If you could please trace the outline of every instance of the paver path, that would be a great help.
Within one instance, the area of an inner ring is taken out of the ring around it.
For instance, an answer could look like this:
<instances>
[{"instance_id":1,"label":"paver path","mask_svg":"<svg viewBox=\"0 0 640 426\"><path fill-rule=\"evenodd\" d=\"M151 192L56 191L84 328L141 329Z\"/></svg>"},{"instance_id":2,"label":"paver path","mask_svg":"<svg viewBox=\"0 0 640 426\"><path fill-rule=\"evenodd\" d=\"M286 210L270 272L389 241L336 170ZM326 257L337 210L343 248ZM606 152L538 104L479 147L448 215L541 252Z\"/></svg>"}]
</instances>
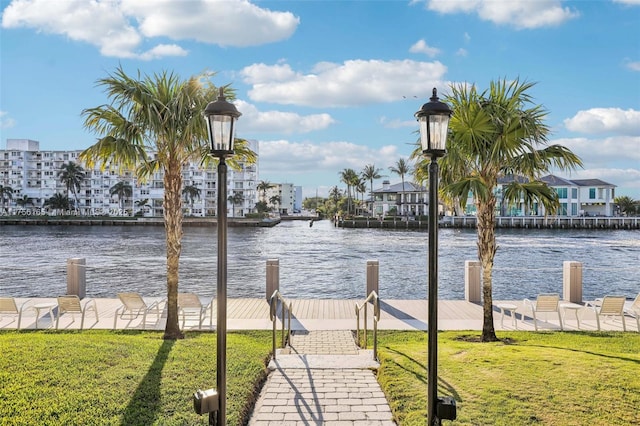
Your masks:
<instances>
[{"instance_id":1,"label":"paver path","mask_svg":"<svg viewBox=\"0 0 640 426\"><path fill-rule=\"evenodd\" d=\"M356 346L350 331L298 331L293 334L291 348L278 351L276 360L270 363L271 372L262 390L249 423L250 426L273 425L320 425L324 424L352 426L357 425L394 425L389 405L375 377L373 369L377 367L377 363L372 359L372 352L359 350Z\"/></svg>"}]
</instances>

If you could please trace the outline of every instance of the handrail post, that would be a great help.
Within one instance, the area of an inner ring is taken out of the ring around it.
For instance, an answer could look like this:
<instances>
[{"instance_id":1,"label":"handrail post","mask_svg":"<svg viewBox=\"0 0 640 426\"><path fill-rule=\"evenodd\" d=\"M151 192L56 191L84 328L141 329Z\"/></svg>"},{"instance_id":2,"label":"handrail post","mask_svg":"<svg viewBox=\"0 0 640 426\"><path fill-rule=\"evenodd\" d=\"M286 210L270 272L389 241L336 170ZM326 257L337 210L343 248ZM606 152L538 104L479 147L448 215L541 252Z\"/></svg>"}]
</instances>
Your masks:
<instances>
[{"instance_id":1,"label":"handrail post","mask_svg":"<svg viewBox=\"0 0 640 426\"><path fill-rule=\"evenodd\" d=\"M365 301L364 312L364 349L367 349L368 341L368 334L367 330L368 318L368 310L367 306L369 302Z\"/></svg>"}]
</instances>

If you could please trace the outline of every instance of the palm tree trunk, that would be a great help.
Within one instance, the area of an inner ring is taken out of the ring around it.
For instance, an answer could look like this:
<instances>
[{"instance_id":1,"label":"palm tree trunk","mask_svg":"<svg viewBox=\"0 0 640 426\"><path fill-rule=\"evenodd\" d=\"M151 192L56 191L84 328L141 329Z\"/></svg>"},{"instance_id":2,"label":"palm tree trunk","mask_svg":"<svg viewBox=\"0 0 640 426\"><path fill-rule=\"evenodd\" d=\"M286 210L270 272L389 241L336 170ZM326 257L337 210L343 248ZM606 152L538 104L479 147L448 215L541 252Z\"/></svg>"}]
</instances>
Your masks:
<instances>
[{"instance_id":1,"label":"palm tree trunk","mask_svg":"<svg viewBox=\"0 0 640 426\"><path fill-rule=\"evenodd\" d=\"M177 301L179 277L179 260L181 252L182 224L183 216L181 191L182 185L181 164L174 158L170 159L164 175L164 201L163 210L165 225L167 254L167 321L164 336L165 339L173 339L184 338L179 326Z\"/></svg>"},{"instance_id":2,"label":"palm tree trunk","mask_svg":"<svg viewBox=\"0 0 640 426\"><path fill-rule=\"evenodd\" d=\"M495 230L494 226L496 198L492 196L484 203L477 203L477 217L478 223L477 227L478 237L478 252L482 267L483 319L482 342L498 341L495 332L493 318L492 283L492 271L494 259L497 248L495 238Z\"/></svg>"}]
</instances>

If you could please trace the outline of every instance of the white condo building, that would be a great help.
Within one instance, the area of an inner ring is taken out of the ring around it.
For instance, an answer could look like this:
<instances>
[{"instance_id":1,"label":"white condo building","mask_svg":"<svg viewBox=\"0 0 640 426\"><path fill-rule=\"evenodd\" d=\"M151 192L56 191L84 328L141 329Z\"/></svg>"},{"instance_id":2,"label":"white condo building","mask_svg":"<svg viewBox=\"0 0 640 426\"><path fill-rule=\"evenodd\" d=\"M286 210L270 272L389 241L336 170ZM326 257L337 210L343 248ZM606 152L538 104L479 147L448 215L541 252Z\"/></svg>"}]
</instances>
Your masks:
<instances>
[{"instance_id":1,"label":"white condo building","mask_svg":"<svg viewBox=\"0 0 640 426\"><path fill-rule=\"evenodd\" d=\"M68 195L65 187L58 175L64 163L75 162L85 169L85 178L78 193L78 208L82 214L95 215L121 215L162 216L163 191L163 175L160 171L146 181L139 181L130 171L120 172L116 164L107 164L102 171L100 167L88 168L77 158L82 150L62 151L41 151L38 141L23 139L7 139L6 150L0 150L0 185L11 188L13 192L11 199L3 199L3 207L11 213L22 211L26 213L44 209L44 202L57 193ZM199 195L192 198L185 196L183 203L185 215L198 216L214 216L216 211L217 193L217 169L214 164L203 170L196 162L183 166L184 187L190 186L199 189ZM258 178L258 163L241 165L240 171L229 168L227 186L228 201L227 208L230 217L242 217L254 211L257 196L256 189ZM116 195L110 196L110 189L122 180L132 186L132 196L124 200L124 212ZM248 141L251 149L258 154L258 141ZM236 203L229 200L236 194ZM29 199L29 204L22 201Z\"/></svg>"}]
</instances>

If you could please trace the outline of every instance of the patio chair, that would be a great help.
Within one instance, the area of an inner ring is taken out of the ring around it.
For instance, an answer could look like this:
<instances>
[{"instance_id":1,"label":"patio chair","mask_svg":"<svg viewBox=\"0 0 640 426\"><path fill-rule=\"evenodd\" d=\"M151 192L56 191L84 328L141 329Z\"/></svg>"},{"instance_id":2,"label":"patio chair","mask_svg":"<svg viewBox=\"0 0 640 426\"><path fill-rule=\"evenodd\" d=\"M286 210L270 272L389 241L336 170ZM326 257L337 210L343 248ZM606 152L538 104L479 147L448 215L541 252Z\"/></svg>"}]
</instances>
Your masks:
<instances>
[{"instance_id":1,"label":"patio chair","mask_svg":"<svg viewBox=\"0 0 640 426\"><path fill-rule=\"evenodd\" d=\"M638 331L640 332L640 292L636 297L633 302L625 302L624 310L625 314L635 318L637 322Z\"/></svg>"},{"instance_id":2,"label":"patio chair","mask_svg":"<svg viewBox=\"0 0 640 426\"><path fill-rule=\"evenodd\" d=\"M114 317L114 329L116 328L118 316L123 320L126 315L130 320L135 319L142 315L142 328L145 330L147 314L151 313L157 315L157 320L160 319L162 312L160 306L163 300L158 301L148 304L144 301L141 295L137 293L118 293L118 297L122 303L122 306L116 309Z\"/></svg>"},{"instance_id":3,"label":"patio chair","mask_svg":"<svg viewBox=\"0 0 640 426\"><path fill-rule=\"evenodd\" d=\"M537 318L536 314L545 313L543 314L554 313L558 314L560 329L563 330L563 324L562 322L559 304L560 299L558 294L539 294L535 302L525 299L523 304L530 307L532 313L535 331L538 331Z\"/></svg>"},{"instance_id":4,"label":"patio chair","mask_svg":"<svg viewBox=\"0 0 640 426\"><path fill-rule=\"evenodd\" d=\"M81 320L80 328L82 331L84 324L85 316L87 312L92 311L95 316L96 323L98 323L99 319L97 307L95 300L91 299L86 299L82 302L79 297L74 295L57 296L58 307L56 319L56 329L58 329L60 317L66 313L70 313L72 316L72 322L75 322L75 316L80 314Z\"/></svg>"},{"instance_id":5,"label":"patio chair","mask_svg":"<svg viewBox=\"0 0 640 426\"><path fill-rule=\"evenodd\" d=\"M212 310L213 301L207 305L203 305L197 295L193 293L178 293L178 314L179 318L182 318L182 328L185 329L186 319L188 317L197 317L199 328L202 328L202 324L206 318L207 310ZM211 313L209 326L212 327L212 311Z\"/></svg>"},{"instance_id":6,"label":"patio chair","mask_svg":"<svg viewBox=\"0 0 640 426\"><path fill-rule=\"evenodd\" d=\"M25 307L29 301L28 300L23 303L18 307L14 297L0 297L0 321L2 317L8 314L13 316L16 315L18 320L17 325L17 329L21 328L20 327L23 312L30 308L25 308ZM15 319L14 317L9 323L13 322Z\"/></svg>"},{"instance_id":7,"label":"patio chair","mask_svg":"<svg viewBox=\"0 0 640 426\"><path fill-rule=\"evenodd\" d=\"M608 318L620 316L623 324L623 331L626 331L626 326L624 312L624 306L626 299L624 296L606 296L600 301L586 303L585 307L590 308L596 313L597 329L600 330L600 316L604 317L604 322Z\"/></svg>"}]
</instances>

